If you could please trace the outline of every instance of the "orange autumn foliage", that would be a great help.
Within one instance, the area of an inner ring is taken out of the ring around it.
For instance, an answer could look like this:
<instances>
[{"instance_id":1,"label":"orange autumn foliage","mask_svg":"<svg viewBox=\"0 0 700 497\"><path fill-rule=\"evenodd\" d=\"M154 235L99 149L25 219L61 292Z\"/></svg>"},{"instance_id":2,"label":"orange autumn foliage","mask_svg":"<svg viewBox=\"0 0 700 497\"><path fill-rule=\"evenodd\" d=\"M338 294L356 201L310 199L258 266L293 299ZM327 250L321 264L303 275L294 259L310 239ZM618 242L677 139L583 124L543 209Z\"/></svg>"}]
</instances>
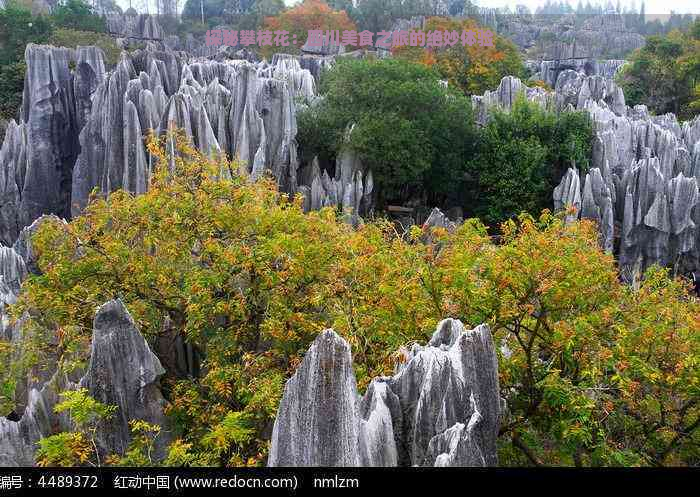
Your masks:
<instances>
[{"instance_id":1,"label":"orange autumn foliage","mask_svg":"<svg viewBox=\"0 0 700 497\"><path fill-rule=\"evenodd\" d=\"M341 35L343 30L357 30L356 26L344 10L334 10L327 4L321 0L304 0L304 2L289 9L274 17L266 17L263 24L263 28L272 31L288 31L290 45L286 47L270 46L263 47L263 56L269 56L275 52L297 53L306 41L309 30L339 30ZM293 42L296 36L296 43Z\"/></svg>"},{"instance_id":2,"label":"orange autumn foliage","mask_svg":"<svg viewBox=\"0 0 700 497\"><path fill-rule=\"evenodd\" d=\"M451 47L413 47L409 46L395 47L392 51L395 57L416 62L435 69L453 86L460 88L467 95L483 93L486 89L494 89L505 75L520 76L524 68L516 47L510 41L494 34L494 46L463 45L461 41ZM472 19L461 20L452 18L432 17L426 20L424 31L456 31L460 34L465 30L484 29Z\"/></svg>"}]
</instances>

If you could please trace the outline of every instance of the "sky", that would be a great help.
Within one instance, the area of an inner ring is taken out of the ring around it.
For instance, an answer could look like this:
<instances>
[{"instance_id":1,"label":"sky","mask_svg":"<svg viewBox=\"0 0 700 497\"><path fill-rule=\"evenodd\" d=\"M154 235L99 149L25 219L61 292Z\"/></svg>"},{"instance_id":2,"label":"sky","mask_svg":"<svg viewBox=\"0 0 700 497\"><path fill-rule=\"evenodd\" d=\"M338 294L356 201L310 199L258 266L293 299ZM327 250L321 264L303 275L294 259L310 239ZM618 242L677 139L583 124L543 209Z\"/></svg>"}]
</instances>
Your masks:
<instances>
[{"instance_id":1,"label":"sky","mask_svg":"<svg viewBox=\"0 0 700 497\"><path fill-rule=\"evenodd\" d=\"M697 0L645 0L645 6L646 14L670 14L671 10L682 14L687 13L700 14L700 2ZM513 8L518 4L522 4L527 6L534 11L536 7L545 3L545 0L472 0L472 2L484 7L502 7L509 6ZM129 0L117 0L117 3L124 8L128 8L129 4ZM299 2L301 0L284 0L285 4L291 5ZM622 5L631 5L634 0L621 0ZM579 0L569 0L570 4L575 7ZM143 3L143 0L132 0L134 5ZM641 0L636 0L637 8L641 4ZM617 5L617 0L611 0L613 5ZM592 5L596 3L596 0L591 0ZM184 5L184 0L181 0L181 5ZM582 0L585 5L587 0Z\"/></svg>"}]
</instances>

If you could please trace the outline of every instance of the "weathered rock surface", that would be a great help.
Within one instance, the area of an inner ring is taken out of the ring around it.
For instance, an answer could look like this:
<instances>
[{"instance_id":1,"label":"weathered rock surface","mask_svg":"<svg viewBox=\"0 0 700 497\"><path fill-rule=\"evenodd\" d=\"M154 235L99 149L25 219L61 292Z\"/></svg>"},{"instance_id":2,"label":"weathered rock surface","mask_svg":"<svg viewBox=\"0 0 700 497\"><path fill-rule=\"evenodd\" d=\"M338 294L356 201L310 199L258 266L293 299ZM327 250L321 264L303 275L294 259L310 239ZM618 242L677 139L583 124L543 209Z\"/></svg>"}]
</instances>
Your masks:
<instances>
[{"instance_id":1,"label":"weathered rock surface","mask_svg":"<svg viewBox=\"0 0 700 497\"><path fill-rule=\"evenodd\" d=\"M76 50L29 44L25 52L27 67L20 124L10 121L0 153L0 241L7 245L13 244L21 230L43 214L53 213L63 217L68 217L73 166L79 152L78 134L88 112L92 93L104 76L104 65L102 52L94 47L80 47ZM74 62L76 66L74 73L69 68Z\"/></svg>"},{"instance_id":2,"label":"weathered rock surface","mask_svg":"<svg viewBox=\"0 0 700 497\"><path fill-rule=\"evenodd\" d=\"M433 227L442 228L446 229L449 232L454 232L461 223L461 219L453 221L445 214L439 208L435 207L431 211L427 218L423 224L423 228Z\"/></svg>"},{"instance_id":3,"label":"weathered rock surface","mask_svg":"<svg viewBox=\"0 0 700 497\"><path fill-rule=\"evenodd\" d=\"M312 76L294 60L280 58L274 66L263 63L255 64L245 61L219 61L204 60L190 63L170 52L138 52L133 58L124 55L117 68L96 91L93 101L93 110L81 135L81 153L77 160L72 183L72 209L74 215L80 212L93 188L98 187L103 193L122 188L139 194L147 189L152 166L142 137L150 129L162 135L174 129L182 129L195 146L208 155L214 156L223 152L242 161L245 169L255 179L269 170L284 191L295 193L298 185L296 175L298 167L294 97L312 97L315 90Z\"/></svg>"},{"instance_id":4,"label":"weathered rock surface","mask_svg":"<svg viewBox=\"0 0 700 497\"><path fill-rule=\"evenodd\" d=\"M544 60L582 59L599 58L622 58L632 51L644 45L645 41L644 36L626 27L624 17L618 13L613 12L586 18L569 15L556 17L546 14L532 17L515 15L500 15L497 20L499 32L507 36L521 48L529 50L532 54Z\"/></svg>"},{"instance_id":5,"label":"weathered rock surface","mask_svg":"<svg viewBox=\"0 0 700 497\"><path fill-rule=\"evenodd\" d=\"M66 214L68 195L65 185L69 182L73 163L78 152L75 99L73 77L68 65L75 59L72 50L29 44L26 49L25 58L28 62L21 115L26 139L24 174L21 182L20 199L16 214L19 226L25 226L41 215L47 213Z\"/></svg>"},{"instance_id":6,"label":"weathered rock surface","mask_svg":"<svg viewBox=\"0 0 700 497\"><path fill-rule=\"evenodd\" d=\"M164 31L158 22L156 17L146 14L139 14L132 10L122 14L117 14L113 13L105 16L108 31L112 34L124 38L133 38L143 40L163 40L165 37Z\"/></svg>"},{"instance_id":7,"label":"weathered rock surface","mask_svg":"<svg viewBox=\"0 0 700 497\"><path fill-rule=\"evenodd\" d=\"M496 444L501 406L495 350L489 328L485 324L467 331L459 320L447 319L441 322L427 346L415 346L409 351L404 351L404 362L398 365L395 376L374 379L362 399L358 396L349 345L332 330L326 330L315 340L296 373L287 383L274 426L269 466L492 466L497 464Z\"/></svg>"},{"instance_id":8,"label":"weathered rock surface","mask_svg":"<svg viewBox=\"0 0 700 497\"><path fill-rule=\"evenodd\" d=\"M164 413L165 401L159 390L158 381L165 371L141 334L123 303L118 299L107 302L98 309L94 321L90 361L85 375L78 386L87 388L91 396L104 404L117 406L117 411L112 418L103 422L98 431L97 444L102 454L123 454L127 448L131 438L129 424L131 419L140 419L165 428L167 425ZM167 444L167 432L156 440L156 446L161 455Z\"/></svg>"},{"instance_id":9,"label":"weathered rock surface","mask_svg":"<svg viewBox=\"0 0 700 497\"><path fill-rule=\"evenodd\" d=\"M69 422L65 416L55 414L52 407L59 401L56 391L63 388L58 386L58 377L39 389L32 389L29 393L28 405L20 421L13 421L0 416L0 467L23 466L31 466L35 464L34 456L37 442L41 439L52 434L53 429L60 431L69 429Z\"/></svg>"},{"instance_id":10,"label":"weathered rock surface","mask_svg":"<svg viewBox=\"0 0 700 497\"><path fill-rule=\"evenodd\" d=\"M70 431L73 427L66 413L59 415L53 412L53 407L60 401L59 392L79 388L87 388L89 395L103 403L118 406L113 418L103 422L98 427L95 440L101 458L114 453L122 454L128 445L131 438L128 422L133 419L140 419L162 426L163 430L156 441L156 457L162 456L169 439L169 435L163 410L165 402L158 388L158 380L164 372L159 362L136 327L133 320L120 300L113 300L98 308L95 318L90 361L86 374L75 383L58 371L42 385L32 385L28 395L27 406L18 422L0 416L0 466L29 466L34 464L35 445L40 439L62 431Z\"/></svg>"},{"instance_id":11,"label":"weathered rock surface","mask_svg":"<svg viewBox=\"0 0 700 497\"><path fill-rule=\"evenodd\" d=\"M590 168L582 182L577 171L570 168L554 192L554 205L557 211L573 205L578 217L596 220L599 226L601 246L610 253L618 246L620 268L625 278L631 281L652 264L673 265L680 273L700 269L700 249L698 224L700 217L695 208L698 202L698 182L700 178L700 118L680 123L673 114L650 116L645 106L627 107L622 90L611 79L599 74L589 75L582 71L567 69L558 74L554 92L547 92L539 88L529 88L515 78L507 77L502 80L497 90L472 98L478 122L482 124L488 120L489 110L494 105L507 109L512 106L516 94L522 93L527 99L556 110L574 109L586 111L591 118L595 130Z\"/></svg>"},{"instance_id":12,"label":"weathered rock surface","mask_svg":"<svg viewBox=\"0 0 700 497\"><path fill-rule=\"evenodd\" d=\"M27 276L27 268L23 259L14 249L0 245L0 339L10 341L12 340L12 331L8 317L6 313L6 307L15 303L19 295L21 284Z\"/></svg>"},{"instance_id":13,"label":"weathered rock surface","mask_svg":"<svg viewBox=\"0 0 700 497\"><path fill-rule=\"evenodd\" d=\"M624 65L626 61L622 59L611 59L600 60L593 58L578 58L574 59L566 59L544 60L540 62L534 61L530 61L530 66L536 69L534 74L531 79L543 81L553 88L557 83L558 78L561 73L567 70L571 70L589 76L601 76L607 79L612 79L620 68Z\"/></svg>"},{"instance_id":14,"label":"weathered rock surface","mask_svg":"<svg viewBox=\"0 0 700 497\"><path fill-rule=\"evenodd\" d=\"M304 210L316 210L331 206L339 208L350 216L350 221L354 224L359 221L359 215L371 212L372 208L372 196L374 185L372 171L364 167L358 155L347 148L336 159L334 176L330 177L327 170L321 169L316 158L301 171L301 179L304 184L297 189L304 195Z\"/></svg>"},{"instance_id":15,"label":"weathered rock surface","mask_svg":"<svg viewBox=\"0 0 700 497\"><path fill-rule=\"evenodd\" d=\"M297 372L287 383L272 435L272 446L269 458L269 465L328 466L353 466L359 464L358 440L359 428L356 403L358 395L349 344L331 330L326 330L318 336L310 348Z\"/></svg>"},{"instance_id":16,"label":"weathered rock surface","mask_svg":"<svg viewBox=\"0 0 700 497\"><path fill-rule=\"evenodd\" d=\"M154 164L145 147L144 137L151 130L162 135L175 128L181 128L193 144L209 156L225 153L242 161L245 170L254 180L267 171L276 178L282 190L291 193L310 193L313 179L303 189L297 178L296 101L309 101L315 97L315 82L312 73L300 66L300 57L276 56L272 63L231 60L190 59L185 53L159 48L163 44L153 43L149 49L123 54L115 69L106 73L102 51L94 47L79 47L76 51L46 46L28 45L26 55L28 68L20 124L9 121L0 153L0 242L11 246L22 229L43 214L54 214L65 218L80 213L94 188L105 194L120 188L136 193L146 192ZM366 188L359 188L357 177L350 177L351 189L343 181L338 205L344 200L356 210ZM126 29L141 36L157 35L145 19L137 25L126 24ZM351 163L343 167L357 176ZM314 68L319 71L326 61Z\"/></svg>"}]
</instances>

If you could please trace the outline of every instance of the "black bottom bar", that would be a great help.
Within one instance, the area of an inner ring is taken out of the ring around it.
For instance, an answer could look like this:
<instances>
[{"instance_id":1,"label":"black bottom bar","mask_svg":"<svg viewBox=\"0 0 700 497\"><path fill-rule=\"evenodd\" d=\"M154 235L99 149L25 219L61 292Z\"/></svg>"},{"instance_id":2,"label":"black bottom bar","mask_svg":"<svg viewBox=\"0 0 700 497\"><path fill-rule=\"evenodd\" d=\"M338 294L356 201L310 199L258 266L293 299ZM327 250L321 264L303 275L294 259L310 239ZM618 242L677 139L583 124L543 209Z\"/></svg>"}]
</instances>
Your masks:
<instances>
[{"instance_id":1,"label":"black bottom bar","mask_svg":"<svg viewBox=\"0 0 700 497\"><path fill-rule=\"evenodd\" d=\"M430 497L457 491L460 496L482 489L498 495L511 491L515 494L583 491L608 493L619 488L627 493L638 488L642 490L679 488L686 483L693 489L700 480L700 468L650 469L577 469L555 468L544 469L508 468L479 469L471 468L281 468L268 469L246 468L104 468L0 468L0 497L5 496L47 494L58 489L64 489L82 495L121 495L125 496L226 494L239 493L253 494L272 491L280 495L332 494L336 492L353 493L382 492L391 496L394 492L407 492L412 496L421 492Z\"/></svg>"}]
</instances>

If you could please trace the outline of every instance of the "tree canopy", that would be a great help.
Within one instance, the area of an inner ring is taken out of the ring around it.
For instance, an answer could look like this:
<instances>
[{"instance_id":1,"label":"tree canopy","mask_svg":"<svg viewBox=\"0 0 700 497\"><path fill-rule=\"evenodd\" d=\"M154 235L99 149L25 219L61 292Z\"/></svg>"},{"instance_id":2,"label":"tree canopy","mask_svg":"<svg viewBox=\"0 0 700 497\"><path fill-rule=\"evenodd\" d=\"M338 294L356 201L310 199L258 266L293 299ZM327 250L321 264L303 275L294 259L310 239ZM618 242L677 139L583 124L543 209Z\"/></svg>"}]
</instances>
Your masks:
<instances>
[{"instance_id":1,"label":"tree canopy","mask_svg":"<svg viewBox=\"0 0 700 497\"><path fill-rule=\"evenodd\" d=\"M49 18L43 15L33 16L30 10L14 2L8 2L3 9L0 9L0 66L15 63L23 59L25 48L28 43L45 43L52 32L52 26Z\"/></svg>"},{"instance_id":2,"label":"tree canopy","mask_svg":"<svg viewBox=\"0 0 700 497\"><path fill-rule=\"evenodd\" d=\"M700 20L696 20L688 31L675 30L663 36L650 36L644 46L633 53L628 64L624 66L618 79L625 93L628 105L645 104L653 112L659 114L673 112L681 118L690 118L700 113Z\"/></svg>"},{"instance_id":3,"label":"tree canopy","mask_svg":"<svg viewBox=\"0 0 700 497\"><path fill-rule=\"evenodd\" d=\"M337 30L341 33L345 30L357 30L356 26L344 10L334 10L326 3L321 0L306 0L277 15L265 18L261 29L273 31L285 31L289 34L288 38L289 46L263 46L261 52L267 56L274 52L297 53L306 41L310 30L320 30L324 32L331 30Z\"/></svg>"},{"instance_id":4,"label":"tree canopy","mask_svg":"<svg viewBox=\"0 0 700 497\"><path fill-rule=\"evenodd\" d=\"M404 200L411 194L426 190L436 203L440 203L451 194L450 187L460 181L473 139L473 128L470 104L463 96L441 84L435 71L420 65L400 60L347 60L337 60L332 68L323 74L320 87L323 99L299 115L299 139L306 155L319 155L322 160L329 160L346 146L358 152L366 165L372 169L376 187L384 201Z\"/></svg>"},{"instance_id":5,"label":"tree canopy","mask_svg":"<svg viewBox=\"0 0 700 497\"><path fill-rule=\"evenodd\" d=\"M0 118L16 118L21 102L26 66L24 60L25 47L29 43L43 44L52 43L61 46L74 47L80 44L87 45L94 44L100 46L114 60L114 52L118 50L115 42L105 34L106 29L105 20L93 12L92 8L81 0L70 0L66 3L57 6L50 15L39 14L34 15L27 5L11 0L0 11Z\"/></svg>"},{"instance_id":6,"label":"tree canopy","mask_svg":"<svg viewBox=\"0 0 700 497\"><path fill-rule=\"evenodd\" d=\"M568 224L546 212L538 219L525 215L502 225L500 244L493 243L480 221L469 220L454 233L432 228L428 243L423 229L415 227L402 236L386 221L367 222L356 230L339 219L331 208L304 214L300 200L281 195L269 180L254 183L234 175L238 164L209 160L182 143L171 167L163 142L148 145L159 162L148 192L137 197L123 191L92 200L83 215L68 223L45 221L33 241L42 275L28 277L12 316L28 315L22 361L13 361L27 368L46 360L41 348L30 348L32 337L53 334L58 367L69 372L86 360L94 309L107 300L120 296L166 368L165 389L176 436L164 465L256 465L265 462L269 432L285 380L292 374L310 343L320 331L331 326L350 342L361 390L372 377L392 371L397 348L428 339L438 321L448 316L470 325L489 323L497 345L501 391L509 406L500 428L500 463L507 465L678 465L699 463L700 331L697 316L700 309L684 283L653 267L638 289L621 284L612 257L600 252L595 226L587 221ZM64 396L60 407L87 420L77 433L54 436L40 444L45 463L86 464L90 459L90 421L111 411L77 392ZM195 375L179 374L160 338L168 343L178 334L200 353L201 367ZM133 422L134 445L127 454L107 458L113 464L150 464L145 452L156 428ZM0 395L12 395L14 370L0 370ZM0 344L0 361L19 353L9 344Z\"/></svg>"},{"instance_id":7,"label":"tree canopy","mask_svg":"<svg viewBox=\"0 0 700 497\"><path fill-rule=\"evenodd\" d=\"M81 0L68 0L67 2L60 4L52 11L51 18L55 26L69 29L102 33L106 32L106 22L104 18L98 15L93 11L92 7Z\"/></svg>"},{"instance_id":8,"label":"tree canopy","mask_svg":"<svg viewBox=\"0 0 700 497\"><path fill-rule=\"evenodd\" d=\"M521 95L516 100L511 111L493 109L488 124L479 132L475 155L470 158L468 167L469 177L462 188L466 196L462 201L468 213L478 217L488 225L496 227L502 222L524 211L535 214L551 205L551 193L569 167L576 167L585 173L590 156L593 134L592 125L586 112L556 112L545 109L536 103L529 102Z\"/></svg>"}]
</instances>

